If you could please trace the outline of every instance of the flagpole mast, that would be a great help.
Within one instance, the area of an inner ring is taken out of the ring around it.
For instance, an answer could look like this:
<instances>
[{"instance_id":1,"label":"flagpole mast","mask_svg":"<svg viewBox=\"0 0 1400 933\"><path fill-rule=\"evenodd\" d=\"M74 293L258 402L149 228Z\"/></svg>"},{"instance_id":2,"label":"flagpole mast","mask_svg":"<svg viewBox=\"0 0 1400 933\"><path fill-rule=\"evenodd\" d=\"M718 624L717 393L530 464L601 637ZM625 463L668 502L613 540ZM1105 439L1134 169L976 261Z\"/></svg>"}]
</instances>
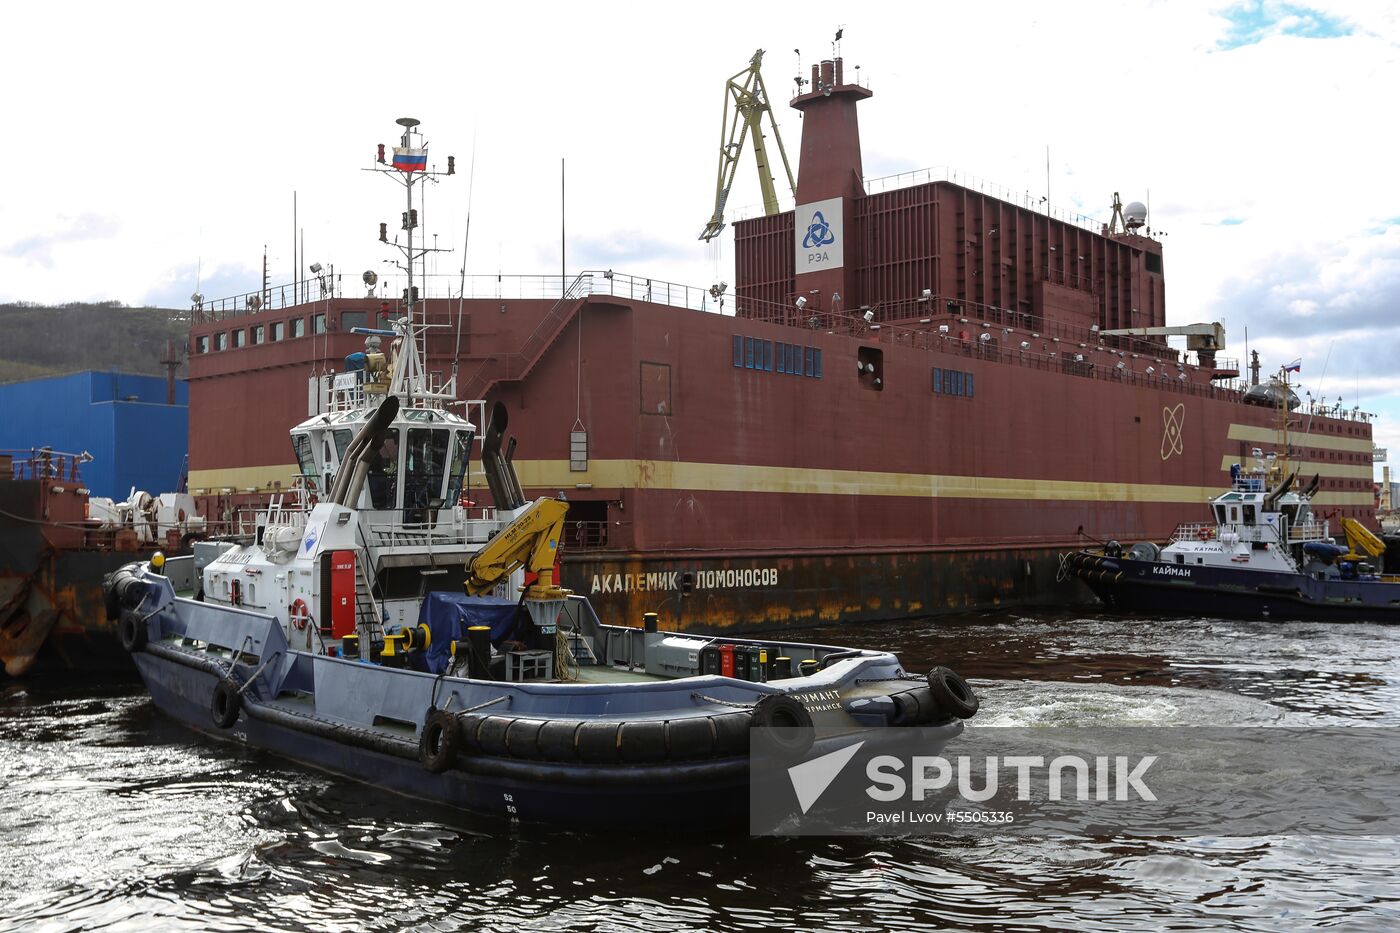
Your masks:
<instances>
[{"instance_id":1,"label":"flagpole mast","mask_svg":"<svg viewBox=\"0 0 1400 933\"><path fill-rule=\"evenodd\" d=\"M414 226L412 189L415 181L412 172L405 173L406 205L405 226L407 230L407 277L408 281L407 308L410 330L414 322L414 258ZM413 127L420 122L413 118L400 118L396 121L405 128L400 143L405 148L410 148L410 134Z\"/></svg>"},{"instance_id":2,"label":"flagpole mast","mask_svg":"<svg viewBox=\"0 0 1400 933\"><path fill-rule=\"evenodd\" d=\"M455 174L455 159L448 155L446 172L430 171L426 163L426 148L416 130L421 121L411 117L400 117L395 122L403 128L399 146L394 148L394 157L391 165L385 166L385 147L380 144L376 166L368 170L397 175L396 180L404 185L406 200L402 226L407 236L407 246L400 246L396 237L393 244L404 254L407 283L405 298L407 322L407 337L414 345L407 350L410 354L401 372L402 384L398 384L401 375L395 375L395 391L403 391L408 405L412 407L415 380L426 373L425 361L417 359L418 350L417 337L427 329L417 325L417 306L414 268L416 260L421 259L425 262L422 277L426 280L426 255L431 252L452 252L435 247L416 249L414 233L418 225L413 196L413 186L427 177L436 182L439 176ZM434 391L425 380L421 391L431 397ZM387 242L384 224L380 223L380 240ZM418 147L412 146L414 134L419 136ZM426 345L421 351L426 354Z\"/></svg>"}]
</instances>

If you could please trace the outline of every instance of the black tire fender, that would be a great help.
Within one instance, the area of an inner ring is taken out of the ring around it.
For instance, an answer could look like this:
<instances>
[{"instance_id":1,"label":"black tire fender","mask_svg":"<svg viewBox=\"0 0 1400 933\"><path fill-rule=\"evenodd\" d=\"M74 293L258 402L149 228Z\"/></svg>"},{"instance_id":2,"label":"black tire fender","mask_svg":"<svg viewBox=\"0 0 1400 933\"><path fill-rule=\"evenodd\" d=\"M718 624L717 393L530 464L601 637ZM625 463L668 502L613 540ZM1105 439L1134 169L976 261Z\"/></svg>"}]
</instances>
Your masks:
<instances>
[{"instance_id":1,"label":"black tire fender","mask_svg":"<svg viewBox=\"0 0 1400 933\"><path fill-rule=\"evenodd\" d=\"M922 724L935 722L942 718L937 703L934 699L931 690L925 686L920 686L910 692L918 708L915 722Z\"/></svg>"},{"instance_id":2,"label":"black tire fender","mask_svg":"<svg viewBox=\"0 0 1400 933\"><path fill-rule=\"evenodd\" d=\"M481 747L478 738L478 731L482 721L485 717L479 713L466 713L458 715L459 730L462 740L462 749L472 753L480 753Z\"/></svg>"},{"instance_id":3,"label":"black tire fender","mask_svg":"<svg viewBox=\"0 0 1400 933\"><path fill-rule=\"evenodd\" d=\"M148 635L146 622L137 614L129 610L125 610L120 613L118 624L118 635L123 648L131 654L141 650L146 644Z\"/></svg>"},{"instance_id":4,"label":"black tire fender","mask_svg":"<svg viewBox=\"0 0 1400 933\"><path fill-rule=\"evenodd\" d=\"M694 717L684 719L670 720L666 725L666 742L670 759L680 761L710 758L715 748L715 733L709 717Z\"/></svg>"},{"instance_id":5,"label":"black tire fender","mask_svg":"<svg viewBox=\"0 0 1400 933\"><path fill-rule=\"evenodd\" d=\"M748 754L750 744L750 727L752 720L751 712L743 711L712 716L708 717L713 729L715 738L713 753L715 757L721 758Z\"/></svg>"},{"instance_id":6,"label":"black tire fender","mask_svg":"<svg viewBox=\"0 0 1400 933\"><path fill-rule=\"evenodd\" d=\"M919 722L919 705L913 691L906 691L893 694L891 698L894 702L896 711L891 725L899 726L911 725Z\"/></svg>"},{"instance_id":7,"label":"black tire fender","mask_svg":"<svg viewBox=\"0 0 1400 933\"><path fill-rule=\"evenodd\" d=\"M223 730L232 726L238 719L242 704L242 699L236 687L227 681L221 680L215 685L211 699L211 717L215 725Z\"/></svg>"},{"instance_id":8,"label":"black tire fender","mask_svg":"<svg viewBox=\"0 0 1400 933\"><path fill-rule=\"evenodd\" d=\"M751 728L766 730L763 742L786 759L794 759L805 755L811 748L815 737L811 715L802 703L790 696L782 694L771 694L760 699L753 708Z\"/></svg>"},{"instance_id":9,"label":"black tire fender","mask_svg":"<svg viewBox=\"0 0 1400 933\"><path fill-rule=\"evenodd\" d=\"M615 763L618 759L618 735L621 724L615 721L593 721L585 720L580 722L575 735L575 745L579 760L586 763Z\"/></svg>"},{"instance_id":10,"label":"black tire fender","mask_svg":"<svg viewBox=\"0 0 1400 933\"><path fill-rule=\"evenodd\" d=\"M947 715L962 719L966 719L974 716L980 707L980 701L975 692L967 682L952 670L942 666L933 668L927 675L928 686L934 702L940 711Z\"/></svg>"},{"instance_id":11,"label":"black tire fender","mask_svg":"<svg viewBox=\"0 0 1400 933\"><path fill-rule=\"evenodd\" d=\"M507 733L515 719L507 717L492 715L488 715L481 722L477 732L477 741L483 754L490 756L503 757L509 757L510 754L506 739Z\"/></svg>"},{"instance_id":12,"label":"black tire fender","mask_svg":"<svg viewBox=\"0 0 1400 933\"><path fill-rule=\"evenodd\" d=\"M575 745L575 734L579 725L579 721L549 720L542 725L536 738L537 745L544 759L550 761L570 762L576 761L578 757Z\"/></svg>"},{"instance_id":13,"label":"black tire fender","mask_svg":"<svg viewBox=\"0 0 1400 933\"><path fill-rule=\"evenodd\" d=\"M539 734L545 724L546 720L515 719L506 731L505 741L510 757L537 761L543 757L538 742Z\"/></svg>"},{"instance_id":14,"label":"black tire fender","mask_svg":"<svg viewBox=\"0 0 1400 933\"><path fill-rule=\"evenodd\" d=\"M445 710L435 709L428 714L421 732L418 752L420 762L426 770L432 773L442 773L454 764L462 742L457 716Z\"/></svg>"},{"instance_id":15,"label":"black tire fender","mask_svg":"<svg viewBox=\"0 0 1400 933\"><path fill-rule=\"evenodd\" d=\"M638 720L626 722L622 725L618 740L620 759L626 763L644 763L665 761L667 756L666 735L666 720Z\"/></svg>"},{"instance_id":16,"label":"black tire fender","mask_svg":"<svg viewBox=\"0 0 1400 933\"><path fill-rule=\"evenodd\" d=\"M115 588L115 573L104 580L103 591L103 600L106 619L110 622L118 621L121 614L121 603Z\"/></svg>"}]
</instances>

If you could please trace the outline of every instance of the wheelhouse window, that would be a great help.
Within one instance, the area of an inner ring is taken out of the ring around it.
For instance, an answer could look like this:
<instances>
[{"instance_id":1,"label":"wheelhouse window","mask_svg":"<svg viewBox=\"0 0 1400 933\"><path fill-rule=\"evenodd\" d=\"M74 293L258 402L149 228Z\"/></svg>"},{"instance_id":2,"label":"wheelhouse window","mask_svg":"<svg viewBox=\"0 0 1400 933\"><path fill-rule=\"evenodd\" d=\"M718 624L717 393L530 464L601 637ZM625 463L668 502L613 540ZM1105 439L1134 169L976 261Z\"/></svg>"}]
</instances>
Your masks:
<instances>
[{"instance_id":1,"label":"wheelhouse window","mask_svg":"<svg viewBox=\"0 0 1400 933\"><path fill-rule=\"evenodd\" d=\"M317 313L312 315L312 327L313 333L318 334L325 333L327 328L326 319L326 313Z\"/></svg>"},{"instance_id":2,"label":"wheelhouse window","mask_svg":"<svg viewBox=\"0 0 1400 933\"><path fill-rule=\"evenodd\" d=\"M469 463L470 448L473 437L472 432L458 430L454 434L453 451L449 474L449 483L444 500L444 506L449 507L456 505L461 497L467 468Z\"/></svg>"},{"instance_id":3,"label":"wheelhouse window","mask_svg":"<svg viewBox=\"0 0 1400 933\"><path fill-rule=\"evenodd\" d=\"M274 342L283 340L285 335L285 323L279 321L271 324L269 329L270 333L269 337L270 341Z\"/></svg>"},{"instance_id":4,"label":"wheelhouse window","mask_svg":"<svg viewBox=\"0 0 1400 933\"><path fill-rule=\"evenodd\" d=\"M395 508L397 502L399 467L399 429L390 427L385 433L384 439L370 462L367 477L372 509L382 510Z\"/></svg>"},{"instance_id":5,"label":"wheelhouse window","mask_svg":"<svg viewBox=\"0 0 1400 933\"><path fill-rule=\"evenodd\" d=\"M408 442L404 463L405 521L412 523L429 521L428 512L442 507L443 483L448 464L449 443L452 431L441 429L413 428L407 431Z\"/></svg>"},{"instance_id":6,"label":"wheelhouse window","mask_svg":"<svg viewBox=\"0 0 1400 933\"><path fill-rule=\"evenodd\" d=\"M245 332L242 328L231 331L231 346L234 348L240 348L244 346L245 338Z\"/></svg>"},{"instance_id":7,"label":"wheelhouse window","mask_svg":"<svg viewBox=\"0 0 1400 933\"><path fill-rule=\"evenodd\" d=\"M292 434L292 441L300 473L306 477L315 478L317 471L313 447L309 435L305 434Z\"/></svg>"},{"instance_id":8,"label":"wheelhouse window","mask_svg":"<svg viewBox=\"0 0 1400 933\"><path fill-rule=\"evenodd\" d=\"M251 329L251 344L258 345L265 342L265 329L263 325L254 325Z\"/></svg>"},{"instance_id":9,"label":"wheelhouse window","mask_svg":"<svg viewBox=\"0 0 1400 933\"><path fill-rule=\"evenodd\" d=\"M290 337L295 338L305 336L305 319L299 317L293 319L289 322L290 326Z\"/></svg>"},{"instance_id":10,"label":"wheelhouse window","mask_svg":"<svg viewBox=\"0 0 1400 933\"><path fill-rule=\"evenodd\" d=\"M338 463L343 464L345 459L346 453L353 436L351 430L347 429L337 429L333 432L333 436L336 452L336 458Z\"/></svg>"},{"instance_id":11,"label":"wheelhouse window","mask_svg":"<svg viewBox=\"0 0 1400 933\"><path fill-rule=\"evenodd\" d=\"M215 349L218 351L225 351L228 347L228 337L227 333L221 332L215 335Z\"/></svg>"},{"instance_id":12,"label":"wheelhouse window","mask_svg":"<svg viewBox=\"0 0 1400 933\"><path fill-rule=\"evenodd\" d=\"M353 328L366 326L367 320L367 312L363 311L346 311L341 313L340 323L342 331L349 331Z\"/></svg>"},{"instance_id":13,"label":"wheelhouse window","mask_svg":"<svg viewBox=\"0 0 1400 933\"><path fill-rule=\"evenodd\" d=\"M206 336L195 337L195 346L197 354L204 354L209 352L209 338Z\"/></svg>"}]
</instances>

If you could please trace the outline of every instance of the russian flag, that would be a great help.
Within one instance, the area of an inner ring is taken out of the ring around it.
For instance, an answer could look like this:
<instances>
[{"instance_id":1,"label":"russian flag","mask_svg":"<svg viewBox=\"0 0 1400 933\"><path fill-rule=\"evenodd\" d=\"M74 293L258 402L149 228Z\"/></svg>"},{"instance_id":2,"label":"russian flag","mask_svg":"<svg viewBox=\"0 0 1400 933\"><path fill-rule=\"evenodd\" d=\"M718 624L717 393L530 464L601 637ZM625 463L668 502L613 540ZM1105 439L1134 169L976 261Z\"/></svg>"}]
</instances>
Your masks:
<instances>
[{"instance_id":1,"label":"russian flag","mask_svg":"<svg viewBox=\"0 0 1400 933\"><path fill-rule=\"evenodd\" d=\"M405 172L426 171L426 149L420 149L395 146L392 164L394 168Z\"/></svg>"},{"instance_id":2,"label":"russian flag","mask_svg":"<svg viewBox=\"0 0 1400 933\"><path fill-rule=\"evenodd\" d=\"M1301 358L1298 358L1288 364L1284 367L1285 372L1300 372L1301 368Z\"/></svg>"}]
</instances>

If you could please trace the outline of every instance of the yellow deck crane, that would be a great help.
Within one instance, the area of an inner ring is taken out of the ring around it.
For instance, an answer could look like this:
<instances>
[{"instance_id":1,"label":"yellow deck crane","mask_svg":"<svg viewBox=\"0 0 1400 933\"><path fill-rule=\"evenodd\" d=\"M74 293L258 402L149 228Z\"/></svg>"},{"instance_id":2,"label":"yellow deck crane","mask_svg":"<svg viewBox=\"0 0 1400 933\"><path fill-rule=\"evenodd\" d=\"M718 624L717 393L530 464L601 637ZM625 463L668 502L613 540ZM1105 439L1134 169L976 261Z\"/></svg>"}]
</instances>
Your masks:
<instances>
[{"instance_id":1,"label":"yellow deck crane","mask_svg":"<svg viewBox=\"0 0 1400 933\"><path fill-rule=\"evenodd\" d=\"M1341 521L1349 551L1341 559L1345 560L1360 561L1368 557L1373 559L1380 558L1387 548L1383 541L1358 521L1344 516Z\"/></svg>"},{"instance_id":2,"label":"yellow deck crane","mask_svg":"<svg viewBox=\"0 0 1400 933\"><path fill-rule=\"evenodd\" d=\"M759 49L752 56L749 67L730 78L726 85L714 213L698 238L708 242L718 235L724 227L724 212L745 140L751 132L766 215L779 213L778 197L761 126L765 114L785 170L789 189L795 195L795 184L760 71L764 50Z\"/></svg>"},{"instance_id":3,"label":"yellow deck crane","mask_svg":"<svg viewBox=\"0 0 1400 933\"><path fill-rule=\"evenodd\" d=\"M568 506L566 502L542 497L532 504L488 542L468 563L465 587L467 594L475 596L487 593L516 570L523 568L538 575L537 581L524 590L526 600L561 599L571 592L558 587L554 579L555 559L564 528L564 519Z\"/></svg>"}]
</instances>

